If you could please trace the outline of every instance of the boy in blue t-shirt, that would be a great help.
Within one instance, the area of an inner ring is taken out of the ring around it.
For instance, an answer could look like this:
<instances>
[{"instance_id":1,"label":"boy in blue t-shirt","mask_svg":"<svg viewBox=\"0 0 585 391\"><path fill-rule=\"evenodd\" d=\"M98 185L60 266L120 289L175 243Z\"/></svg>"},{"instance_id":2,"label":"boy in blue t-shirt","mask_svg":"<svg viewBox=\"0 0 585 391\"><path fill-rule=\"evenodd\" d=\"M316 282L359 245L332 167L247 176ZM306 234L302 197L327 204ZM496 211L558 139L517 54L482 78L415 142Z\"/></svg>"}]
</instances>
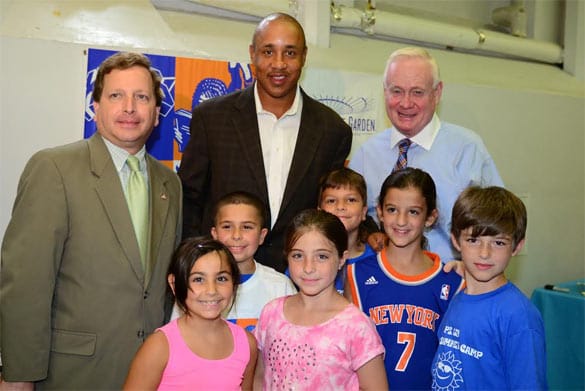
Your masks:
<instances>
[{"instance_id":1,"label":"boy in blue t-shirt","mask_svg":"<svg viewBox=\"0 0 585 391\"><path fill-rule=\"evenodd\" d=\"M512 256L517 255L524 245L527 220L526 209L521 200L509 191L499 187L470 187L463 191L453 206L451 236L453 245L460 251L465 268L466 290L453 298L441 323L439 331L439 346L432 365L433 390L521 389L540 390L547 388L546 373L546 359L543 321L538 311L521 291L505 277L504 272Z\"/></svg>"}]
</instances>

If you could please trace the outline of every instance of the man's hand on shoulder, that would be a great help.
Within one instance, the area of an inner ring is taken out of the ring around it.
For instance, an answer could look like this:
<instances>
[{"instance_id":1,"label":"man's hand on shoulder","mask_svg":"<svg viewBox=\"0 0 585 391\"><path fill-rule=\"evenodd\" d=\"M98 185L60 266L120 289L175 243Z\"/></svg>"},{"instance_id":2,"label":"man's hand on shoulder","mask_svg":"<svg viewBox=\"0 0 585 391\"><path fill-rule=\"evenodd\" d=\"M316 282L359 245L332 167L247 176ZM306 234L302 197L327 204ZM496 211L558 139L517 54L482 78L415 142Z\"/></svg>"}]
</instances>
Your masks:
<instances>
[{"instance_id":1,"label":"man's hand on shoulder","mask_svg":"<svg viewBox=\"0 0 585 391\"><path fill-rule=\"evenodd\" d=\"M443 270L444 272L448 273L453 270L459 275L464 278L465 276L465 267L463 262L459 260L450 260L444 265Z\"/></svg>"},{"instance_id":2,"label":"man's hand on shoulder","mask_svg":"<svg viewBox=\"0 0 585 391\"><path fill-rule=\"evenodd\" d=\"M374 232L369 235L367 239L368 244L370 245L375 252L377 252L381 251L384 247L387 238L384 232Z\"/></svg>"}]
</instances>

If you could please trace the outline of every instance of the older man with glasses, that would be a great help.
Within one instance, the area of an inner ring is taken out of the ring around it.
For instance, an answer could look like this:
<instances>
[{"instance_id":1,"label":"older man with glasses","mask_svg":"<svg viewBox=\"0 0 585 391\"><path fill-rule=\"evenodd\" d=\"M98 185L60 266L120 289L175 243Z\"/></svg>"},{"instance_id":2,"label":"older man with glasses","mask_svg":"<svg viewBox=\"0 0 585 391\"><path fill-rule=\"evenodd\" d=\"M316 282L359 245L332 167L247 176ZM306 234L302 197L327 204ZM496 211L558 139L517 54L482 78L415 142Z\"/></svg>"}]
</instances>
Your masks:
<instances>
[{"instance_id":1,"label":"older man with glasses","mask_svg":"<svg viewBox=\"0 0 585 391\"><path fill-rule=\"evenodd\" d=\"M426 233L430 251L439 254L443 262L460 258L451 245L449 236L451 211L456 198L462 190L471 185L486 186L504 186L494 162L479 136L471 130L452 124L440 121L435 112L441 97L443 85L440 80L438 66L434 58L424 49L410 47L397 50L391 54L387 62L383 80L386 112L393 126L369 138L353 155L349 167L363 175L368 186L368 214L376 220L375 214L378 192L383 181L392 171L410 166L425 170L432 176L436 184L439 215L437 223Z\"/></svg>"}]
</instances>

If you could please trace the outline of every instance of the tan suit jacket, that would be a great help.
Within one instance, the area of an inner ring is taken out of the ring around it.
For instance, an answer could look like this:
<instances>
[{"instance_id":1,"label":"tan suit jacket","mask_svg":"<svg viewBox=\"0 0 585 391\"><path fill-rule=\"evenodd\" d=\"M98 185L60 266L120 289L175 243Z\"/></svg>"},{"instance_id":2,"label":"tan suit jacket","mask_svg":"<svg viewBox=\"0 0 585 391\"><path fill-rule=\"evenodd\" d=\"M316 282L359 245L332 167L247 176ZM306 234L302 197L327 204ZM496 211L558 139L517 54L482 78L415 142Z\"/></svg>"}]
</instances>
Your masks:
<instances>
[{"instance_id":1,"label":"tan suit jacket","mask_svg":"<svg viewBox=\"0 0 585 391\"><path fill-rule=\"evenodd\" d=\"M132 358L146 336L163 324L167 267L180 236L181 210L181 186L176 174L147 154L150 189L151 242L147 271L141 265L139 250L119 176L101 136L96 134L90 139L39 152L30 159L21 177L12 216L2 244L2 266L0 292L1 349L5 380L11 381L39 381L36 386L40 389L120 389Z\"/></svg>"}]
</instances>

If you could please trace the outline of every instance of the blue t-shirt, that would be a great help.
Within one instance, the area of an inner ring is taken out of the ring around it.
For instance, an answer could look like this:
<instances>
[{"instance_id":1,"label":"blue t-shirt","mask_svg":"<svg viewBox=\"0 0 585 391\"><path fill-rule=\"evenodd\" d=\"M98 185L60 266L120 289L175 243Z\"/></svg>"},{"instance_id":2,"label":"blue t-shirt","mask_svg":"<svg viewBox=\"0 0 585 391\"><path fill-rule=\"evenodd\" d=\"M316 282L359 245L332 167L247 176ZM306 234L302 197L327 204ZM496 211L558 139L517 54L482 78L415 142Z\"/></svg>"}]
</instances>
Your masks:
<instances>
[{"instance_id":1,"label":"blue t-shirt","mask_svg":"<svg viewBox=\"0 0 585 391\"><path fill-rule=\"evenodd\" d=\"M481 295L469 295L462 292L453 299L441 324L439 331L439 345L432 366L433 390L446 390L542 390L547 388L546 369L545 336L542 318L537 309L517 287L509 282L496 290Z\"/></svg>"}]
</instances>

